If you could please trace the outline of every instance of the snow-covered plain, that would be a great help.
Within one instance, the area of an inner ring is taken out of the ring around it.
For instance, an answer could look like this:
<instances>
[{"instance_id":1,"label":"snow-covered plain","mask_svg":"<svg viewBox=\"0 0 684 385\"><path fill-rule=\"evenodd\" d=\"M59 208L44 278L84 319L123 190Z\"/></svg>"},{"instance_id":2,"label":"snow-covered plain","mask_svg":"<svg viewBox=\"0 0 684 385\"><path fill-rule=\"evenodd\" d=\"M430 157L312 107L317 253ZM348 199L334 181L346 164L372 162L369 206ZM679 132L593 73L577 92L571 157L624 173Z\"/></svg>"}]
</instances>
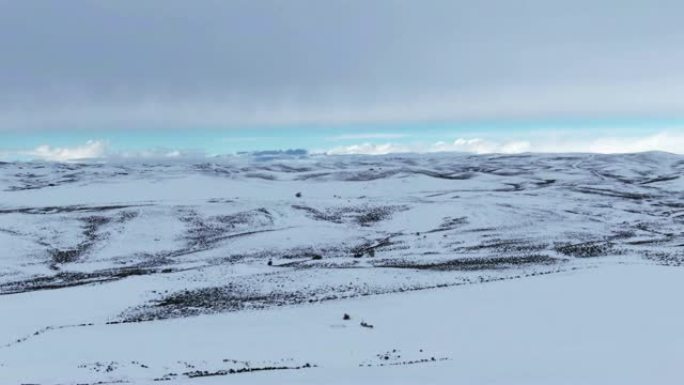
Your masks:
<instances>
[{"instance_id":1,"label":"snow-covered plain","mask_svg":"<svg viewBox=\"0 0 684 385\"><path fill-rule=\"evenodd\" d=\"M101 163L0 163L0 384L153 383L410 383L533 384L680 383L684 375L684 309L679 304L684 282L684 157L663 152L622 155L569 154L472 156L451 154L366 156L312 156L293 154L266 154L195 161L112 161Z\"/></svg>"}]
</instances>

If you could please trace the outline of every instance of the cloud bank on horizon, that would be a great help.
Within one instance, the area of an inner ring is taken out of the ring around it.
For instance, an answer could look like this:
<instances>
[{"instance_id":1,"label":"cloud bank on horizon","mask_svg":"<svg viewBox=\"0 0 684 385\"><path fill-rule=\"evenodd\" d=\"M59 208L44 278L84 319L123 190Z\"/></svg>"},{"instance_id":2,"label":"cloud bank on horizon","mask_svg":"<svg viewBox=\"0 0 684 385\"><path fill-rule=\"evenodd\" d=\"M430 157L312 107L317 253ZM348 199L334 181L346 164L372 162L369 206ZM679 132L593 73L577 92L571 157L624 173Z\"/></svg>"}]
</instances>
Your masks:
<instances>
[{"instance_id":1,"label":"cloud bank on horizon","mask_svg":"<svg viewBox=\"0 0 684 385\"><path fill-rule=\"evenodd\" d=\"M600 137L587 140L564 141L546 140L496 140L477 138L461 138L451 141L440 141L427 145L405 145L388 142L379 144L363 143L347 146L337 147L324 152L333 155L363 154L374 155L381 155L393 153L424 152L463 152L479 154L490 154L494 153L503 154L536 153L570 153L574 152L610 154L623 153L631 153L651 151L661 151L684 155L684 134L675 134L664 132L647 136L626 138L622 137Z\"/></svg>"},{"instance_id":2,"label":"cloud bank on horizon","mask_svg":"<svg viewBox=\"0 0 684 385\"><path fill-rule=\"evenodd\" d=\"M222 127L257 124L337 123L563 116L680 116L684 114L684 50L683 3L678 0L577 0L573 1L443 0L412 1L402 0L353 1L281 0L246 1L121 0L112 2L90 0L44 1L0 1L0 131L85 129L110 130L123 127L164 128Z\"/></svg>"},{"instance_id":3,"label":"cloud bank on horizon","mask_svg":"<svg viewBox=\"0 0 684 385\"><path fill-rule=\"evenodd\" d=\"M455 152L481 154L558 153L570 153L574 152L610 154L652 151L662 151L684 155L684 133L661 132L654 134L634 137L600 136L590 139L570 141L566 139L532 138L525 140L507 140L487 138L460 138L450 141L439 141L430 143L362 142L355 144L324 149L305 149L312 154L339 155L382 155L394 153L418 153ZM105 140L90 140L83 144L65 147L45 145L41 145L32 149L8 151L0 151L0 160L37 160L63 162L91 160L163 159L175 159L184 158L201 159L213 156L229 154L212 154L200 151L164 148L156 148L133 151L114 150ZM369 138L391 138L400 136L376 134L369 134Z\"/></svg>"}]
</instances>

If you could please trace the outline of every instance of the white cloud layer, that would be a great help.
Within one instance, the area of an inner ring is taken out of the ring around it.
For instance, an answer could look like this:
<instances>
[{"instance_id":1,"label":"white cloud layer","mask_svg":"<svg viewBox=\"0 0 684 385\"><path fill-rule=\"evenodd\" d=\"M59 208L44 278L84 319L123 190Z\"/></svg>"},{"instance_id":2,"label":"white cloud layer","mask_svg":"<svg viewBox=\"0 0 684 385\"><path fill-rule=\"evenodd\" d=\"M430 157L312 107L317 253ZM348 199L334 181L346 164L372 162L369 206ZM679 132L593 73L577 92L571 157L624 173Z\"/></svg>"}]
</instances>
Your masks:
<instances>
[{"instance_id":1,"label":"white cloud layer","mask_svg":"<svg viewBox=\"0 0 684 385\"><path fill-rule=\"evenodd\" d=\"M29 157L39 159L51 161L70 161L88 159L100 158L105 156L107 152L107 145L104 141L91 140L84 144L84 145L72 147L53 147L49 145L41 145L30 151L24 152L22 154Z\"/></svg>"},{"instance_id":2,"label":"white cloud layer","mask_svg":"<svg viewBox=\"0 0 684 385\"><path fill-rule=\"evenodd\" d=\"M118 160L135 159L169 159L192 158L201 158L206 156L203 152L199 151L159 148L154 148L142 150L126 151L115 151L111 149L106 141L98 140L89 140L85 144L68 147L57 147L49 145L41 145L31 150L23 151L0 151L0 159L6 159L10 160L19 159L38 160L58 162L68 162L90 160L107 160L114 159Z\"/></svg>"},{"instance_id":3,"label":"white cloud layer","mask_svg":"<svg viewBox=\"0 0 684 385\"><path fill-rule=\"evenodd\" d=\"M426 144L404 143L371 143L367 142L337 147L327 150L311 151L315 153L322 153L330 155L348 155L353 154L380 155L394 153L409 153L456 152L482 154L498 153L511 154L528 152L545 153L570 153L574 152L611 154L612 153L632 153L650 151L661 151L679 154L684 154L684 133L676 132L662 132L656 134L637 137L614 137L606 136L585 140L570 140L546 137L537 139L529 138L504 140L484 138L459 138L452 141L440 141ZM67 147L57 147L49 145L41 145L31 150L19 151L0 151L0 159L28 159L63 162L96 159L130 159L143 158L147 159L194 158L207 157L205 152L161 148L131 151L113 151L104 140L91 140L82 145Z\"/></svg>"},{"instance_id":4,"label":"white cloud layer","mask_svg":"<svg viewBox=\"0 0 684 385\"><path fill-rule=\"evenodd\" d=\"M588 140L576 140L572 141L546 138L537 140L533 139L513 140L498 140L478 138L459 138L451 142L441 141L429 144L409 144L385 143L381 144L365 143L337 147L325 152L329 154L363 154L376 155L405 152L462 152L479 154L496 153L507 154L529 152L554 153L580 152L595 153L629 153L651 151L661 151L684 154L684 133L676 133L663 132L652 135L639 137L600 137Z\"/></svg>"}]
</instances>

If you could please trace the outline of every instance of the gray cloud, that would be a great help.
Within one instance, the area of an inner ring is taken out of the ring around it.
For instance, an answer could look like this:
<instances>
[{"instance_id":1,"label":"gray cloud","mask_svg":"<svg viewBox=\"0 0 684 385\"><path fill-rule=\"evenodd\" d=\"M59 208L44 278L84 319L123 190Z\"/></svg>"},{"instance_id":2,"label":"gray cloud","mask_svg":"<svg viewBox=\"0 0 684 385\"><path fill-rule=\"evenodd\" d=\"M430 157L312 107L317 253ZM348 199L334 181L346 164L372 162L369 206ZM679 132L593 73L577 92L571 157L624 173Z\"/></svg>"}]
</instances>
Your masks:
<instances>
[{"instance_id":1,"label":"gray cloud","mask_svg":"<svg viewBox=\"0 0 684 385\"><path fill-rule=\"evenodd\" d=\"M334 0L228 1L128 0L0 1L0 129L55 126L115 127L121 125L161 126L202 124L215 125L250 123L337 122L375 120L432 119L582 114L681 114L684 110L676 103L684 97L684 30L679 19L684 12L682 1L593 0L371 1Z\"/></svg>"}]
</instances>

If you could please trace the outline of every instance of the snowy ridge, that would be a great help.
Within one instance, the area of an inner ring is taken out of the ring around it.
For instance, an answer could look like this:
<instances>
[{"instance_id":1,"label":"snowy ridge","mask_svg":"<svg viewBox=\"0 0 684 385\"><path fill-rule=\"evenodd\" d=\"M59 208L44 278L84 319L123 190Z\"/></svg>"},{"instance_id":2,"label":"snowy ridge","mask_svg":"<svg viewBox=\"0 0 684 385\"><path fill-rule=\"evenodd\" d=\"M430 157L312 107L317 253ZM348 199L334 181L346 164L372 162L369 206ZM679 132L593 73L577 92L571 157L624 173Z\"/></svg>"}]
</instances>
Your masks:
<instances>
[{"instance_id":1,"label":"snowy ridge","mask_svg":"<svg viewBox=\"0 0 684 385\"><path fill-rule=\"evenodd\" d=\"M182 345L186 351L168 352L142 360L134 349L92 351L67 348L66 340L85 341L135 340L134 336L168 328L174 334L191 327L201 340L211 339L216 329L192 327L192 323L216 324L222 319L248 326L247 320L264 315L297 323L297 312L312 313L315 308L340 310L337 329L367 323L362 332L373 333L381 326L354 313L348 322L342 319L344 305L374 300L375 295L397 293L394 302L406 297L411 304L423 290L498 282L538 280L540 276L561 276L566 280L591 268L614 270L618 264L664 266L678 271L684 260L684 156L656 152L618 155L573 154L469 155L450 154L363 156L313 156L295 152L202 160L89 163L1 163L0 172L0 311L13 315L0 322L0 378L6 376L8 383L152 383L158 381L186 383L237 374L270 382L279 379L264 372L330 373L346 365L400 370L423 365L449 366L454 358L454 351L389 347L373 356L329 357L294 350L278 358L247 349L242 356L225 357L213 347ZM30 373L28 354L46 346L65 355L51 362L39 361L49 371ZM255 321L258 327L229 333L268 332L267 322Z\"/></svg>"}]
</instances>

